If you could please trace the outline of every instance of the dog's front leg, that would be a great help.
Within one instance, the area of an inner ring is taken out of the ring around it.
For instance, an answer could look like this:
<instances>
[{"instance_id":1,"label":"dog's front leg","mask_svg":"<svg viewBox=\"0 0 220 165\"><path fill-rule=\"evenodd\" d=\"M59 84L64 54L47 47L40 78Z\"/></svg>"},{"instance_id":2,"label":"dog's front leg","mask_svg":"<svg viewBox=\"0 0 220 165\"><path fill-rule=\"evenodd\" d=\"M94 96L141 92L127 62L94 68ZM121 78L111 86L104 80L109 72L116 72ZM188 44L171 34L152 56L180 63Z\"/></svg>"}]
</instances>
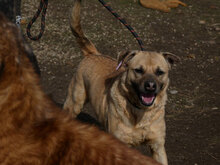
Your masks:
<instances>
[{"instance_id":1,"label":"dog's front leg","mask_svg":"<svg viewBox=\"0 0 220 165\"><path fill-rule=\"evenodd\" d=\"M74 76L76 77L73 77L69 85L68 90L67 98L66 99L63 107L64 111L68 112L73 118L76 118L79 113L80 113L82 108L86 101L86 93L85 84L84 86L82 75L79 73Z\"/></svg>"},{"instance_id":2,"label":"dog's front leg","mask_svg":"<svg viewBox=\"0 0 220 165\"><path fill-rule=\"evenodd\" d=\"M149 144L153 155L153 158L159 162L164 165L168 165L167 157L165 149L165 143L166 127L165 122L163 117L161 116L163 118L161 118L154 123L150 126L150 133L148 137Z\"/></svg>"},{"instance_id":3,"label":"dog's front leg","mask_svg":"<svg viewBox=\"0 0 220 165\"><path fill-rule=\"evenodd\" d=\"M149 141L150 147L153 154L153 158L164 165L168 165L167 157L164 145L165 143L165 139L161 137L162 138L154 139Z\"/></svg>"}]
</instances>

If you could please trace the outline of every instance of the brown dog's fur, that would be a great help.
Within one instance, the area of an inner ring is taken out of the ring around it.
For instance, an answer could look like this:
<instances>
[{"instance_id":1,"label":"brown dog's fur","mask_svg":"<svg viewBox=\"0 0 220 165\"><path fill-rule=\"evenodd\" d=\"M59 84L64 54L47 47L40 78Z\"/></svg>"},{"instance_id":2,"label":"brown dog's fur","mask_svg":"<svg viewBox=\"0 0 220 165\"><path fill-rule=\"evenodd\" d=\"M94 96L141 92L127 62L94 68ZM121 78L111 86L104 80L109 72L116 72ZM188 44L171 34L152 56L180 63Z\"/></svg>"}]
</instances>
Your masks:
<instances>
[{"instance_id":1,"label":"brown dog's fur","mask_svg":"<svg viewBox=\"0 0 220 165\"><path fill-rule=\"evenodd\" d=\"M79 114L86 101L89 100L95 111L99 121L105 126L106 130L114 135L125 143L133 145L148 141L153 152L153 157L158 161L165 165L168 163L164 146L165 140L165 120L164 122L165 107L167 96L166 91L169 83L168 72L173 62L178 61L178 57L169 53L161 53L142 51L129 51L120 54L117 61L98 52L94 45L84 36L80 23L80 12L81 0L75 0L70 22L73 33L75 35L85 57L80 63L76 72L69 86L67 99L64 104L64 110L68 111L75 117Z\"/></svg>"},{"instance_id":2,"label":"brown dog's fur","mask_svg":"<svg viewBox=\"0 0 220 165\"><path fill-rule=\"evenodd\" d=\"M129 164L136 165L152 165L158 163L151 159L142 155L138 152L129 148L113 137L103 132L92 126L84 124L72 119L60 109L54 105L42 91L38 84L39 80L32 67L27 56L28 55L18 30L14 24L8 22L4 16L0 14L0 165L53 165L57 164L62 165L105 165L110 164L125 165Z\"/></svg>"}]
</instances>

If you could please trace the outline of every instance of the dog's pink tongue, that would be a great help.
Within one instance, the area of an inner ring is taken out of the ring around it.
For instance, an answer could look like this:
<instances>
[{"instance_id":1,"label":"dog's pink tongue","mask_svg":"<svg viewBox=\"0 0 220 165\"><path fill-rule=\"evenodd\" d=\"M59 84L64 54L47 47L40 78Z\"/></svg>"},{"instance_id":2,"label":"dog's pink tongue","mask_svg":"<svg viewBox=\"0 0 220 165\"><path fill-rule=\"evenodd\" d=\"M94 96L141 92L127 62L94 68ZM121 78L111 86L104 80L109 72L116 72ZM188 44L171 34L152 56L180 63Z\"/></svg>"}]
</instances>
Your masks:
<instances>
[{"instance_id":1,"label":"dog's pink tongue","mask_svg":"<svg viewBox=\"0 0 220 165\"><path fill-rule=\"evenodd\" d=\"M146 95L148 94L143 94L141 97L143 102L147 104L151 104L153 101L155 97L154 95L148 95L150 94Z\"/></svg>"}]
</instances>

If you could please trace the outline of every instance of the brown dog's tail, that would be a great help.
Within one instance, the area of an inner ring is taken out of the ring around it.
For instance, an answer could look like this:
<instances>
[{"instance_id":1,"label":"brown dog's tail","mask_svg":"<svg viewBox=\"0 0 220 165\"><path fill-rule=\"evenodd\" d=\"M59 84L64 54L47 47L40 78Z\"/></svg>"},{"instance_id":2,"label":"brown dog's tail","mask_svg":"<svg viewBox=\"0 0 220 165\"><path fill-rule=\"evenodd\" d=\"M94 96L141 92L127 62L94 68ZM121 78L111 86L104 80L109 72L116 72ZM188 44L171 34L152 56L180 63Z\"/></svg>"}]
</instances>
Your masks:
<instances>
[{"instance_id":1,"label":"brown dog's tail","mask_svg":"<svg viewBox=\"0 0 220 165\"><path fill-rule=\"evenodd\" d=\"M74 0L74 3L73 8L71 13L70 22L70 26L73 34L76 38L76 39L79 44L82 51L85 56L88 55L93 54L98 55L100 54L94 45L84 34L81 26L80 19L81 4L81 0Z\"/></svg>"}]
</instances>

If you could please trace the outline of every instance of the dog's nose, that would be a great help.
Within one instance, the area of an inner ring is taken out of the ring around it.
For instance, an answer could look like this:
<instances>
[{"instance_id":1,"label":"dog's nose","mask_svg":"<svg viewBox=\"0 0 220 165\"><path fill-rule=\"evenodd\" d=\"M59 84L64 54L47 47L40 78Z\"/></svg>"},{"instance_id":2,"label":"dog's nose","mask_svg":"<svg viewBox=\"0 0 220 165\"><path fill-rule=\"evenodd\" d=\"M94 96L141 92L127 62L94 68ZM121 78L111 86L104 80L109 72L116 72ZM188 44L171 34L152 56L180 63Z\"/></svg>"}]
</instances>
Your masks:
<instances>
[{"instance_id":1,"label":"dog's nose","mask_svg":"<svg viewBox=\"0 0 220 165\"><path fill-rule=\"evenodd\" d=\"M146 81L145 84L145 90L148 91L154 92L156 89L156 83L152 80L148 81Z\"/></svg>"}]
</instances>

